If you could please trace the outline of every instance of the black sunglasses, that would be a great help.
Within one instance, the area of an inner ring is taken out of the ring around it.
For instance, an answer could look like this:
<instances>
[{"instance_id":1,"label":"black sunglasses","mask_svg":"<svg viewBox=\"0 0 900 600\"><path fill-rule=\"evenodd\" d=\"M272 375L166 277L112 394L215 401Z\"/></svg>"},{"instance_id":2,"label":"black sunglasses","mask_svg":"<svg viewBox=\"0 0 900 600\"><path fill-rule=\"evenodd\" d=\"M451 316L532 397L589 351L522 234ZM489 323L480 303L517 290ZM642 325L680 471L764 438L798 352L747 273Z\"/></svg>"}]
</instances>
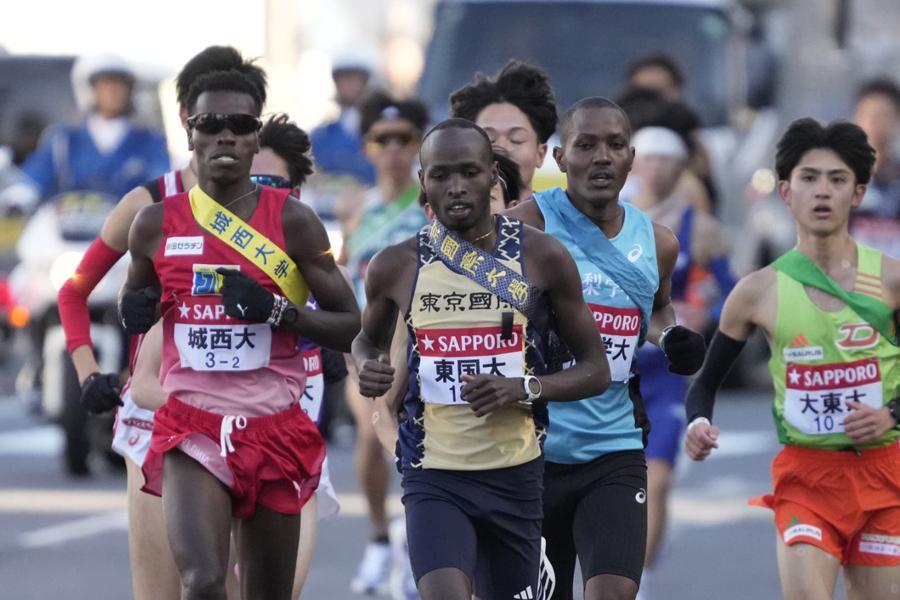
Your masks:
<instances>
[{"instance_id":1,"label":"black sunglasses","mask_svg":"<svg viewBox=\"0 0 900 600\"><path fill-rule=\"evenodd\" d=\"M272 175L251 175L250 180L254 183L264 186L280 189L290 189L294 187L289 180L280 176Z\"/></svg>"},{"instance_id":2,"label":"black sunglasses","mask_svg":"<svg viewBox=\"0 0 900 600\"><path fill-rule=\"evenodd\" d=\"M187 122L188 127L206 134L215 135L227 128L231 132L236 135L245 135L259 131L262 125L261 120L256 116L245 114L202 113L188 117Z\"/></svg>"},{"instance_id":3,"label":"black sunglasses","mask_svg":"<svg viewBox=\"0 0 900 600\"><path fill-rule=\"evenodd\" d=\"M398 132L390 132L368 137L368 141L382 147L389 145L391 141L395 141L405 147L412 143L417 138L412 133Z\"/></svg>"}]
</instances>

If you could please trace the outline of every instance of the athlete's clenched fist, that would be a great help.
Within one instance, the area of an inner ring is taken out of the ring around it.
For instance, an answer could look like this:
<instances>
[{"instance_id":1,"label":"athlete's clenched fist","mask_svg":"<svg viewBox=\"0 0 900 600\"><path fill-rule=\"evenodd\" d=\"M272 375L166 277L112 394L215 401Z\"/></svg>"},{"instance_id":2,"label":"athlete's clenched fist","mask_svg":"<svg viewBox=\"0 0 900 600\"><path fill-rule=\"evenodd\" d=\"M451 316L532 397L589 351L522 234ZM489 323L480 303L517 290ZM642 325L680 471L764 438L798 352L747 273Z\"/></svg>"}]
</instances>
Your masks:
<instances>
[{"instance_id":1,"label":"athlete's clenched fist","mask_svg":"<svg viewBox=\"0 0 900 600\"><path fill-rule=\"evenodd\" d=\"M691 423L688 428L685 443L685 450L689 457L696 461L701 461L708 457L712 450L718 447L718 439L720 431L719 427L712 425L705 419L698 419Z\"/></svg>"},{"instance_id":2,"label":"athlete's clenched fist","mask_svg":"<svg viewBox=\"0 0 900 600\"><path fill-rule=\"evenodd\" d=\"M120 298L119 307L119 313L122 324L126 332L131 335L146 333L158 319L157 311L160 298L160 291L154 287L147 287L135 290L126 290Z\"/></svg>"},{"instance_id":3,"label":"athlete's clenched fist","mask_svg":"<svg viewBox=\"0 0 900 600\"><path fill-rule=\"evenodd\" d=\"M462 399L469 403L476 416L481 417L485 416L508 404L525 401L527 398L521 378L510 378L485 374L473 375L463 374L461 380L466 383L461 390Z\"/></svg>"},{"instance_id":4,"label":"athlete's clenched fist","mask_svg":"<svg viewBox=\"0 0 900 600\"><path fill-rule=\"evenodd\" d=\"M372 398L376 398L385 394L389 391L393 383L394 377L394 368L390 365L388 357L382 354L377 360L373 359L366 360L362 365L359 371L359 388L361 396Z\"/></svg>"},{"instance_id":5,"label":"athlete's clenched fist","mask_svg":"<svg viewBox=\"0 0 900 600\"><path fill-rule=\"evenodd\" d=\"M220 268L216 272L224 277L220 291L226 314L232 318L258 323L267 321L272 314L275 301L274 295L267 290L254 279L237 270Z\"/></svg>"}]
</instances>

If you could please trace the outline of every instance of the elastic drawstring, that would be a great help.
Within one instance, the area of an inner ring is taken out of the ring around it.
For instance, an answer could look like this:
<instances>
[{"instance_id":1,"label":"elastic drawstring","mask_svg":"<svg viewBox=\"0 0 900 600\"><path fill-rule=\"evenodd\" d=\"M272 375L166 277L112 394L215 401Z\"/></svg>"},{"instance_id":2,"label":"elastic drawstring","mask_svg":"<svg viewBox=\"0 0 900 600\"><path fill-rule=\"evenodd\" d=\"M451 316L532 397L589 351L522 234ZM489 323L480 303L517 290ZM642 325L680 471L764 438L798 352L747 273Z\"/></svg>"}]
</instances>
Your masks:
<instances>
[{"instance_id":1,"label":"elastic drawstring","mask_svg":"<svg viewBox=\"0 0 900 600\"><path fill-rule=\"evenodd\" d=\"M224 458L231 452L235 451L231 436L235 428L242 430L246 428L247 424L247 419L242 415L227 415L222 418L220 433L220 456Z\"/></svg>"}]
</instances>

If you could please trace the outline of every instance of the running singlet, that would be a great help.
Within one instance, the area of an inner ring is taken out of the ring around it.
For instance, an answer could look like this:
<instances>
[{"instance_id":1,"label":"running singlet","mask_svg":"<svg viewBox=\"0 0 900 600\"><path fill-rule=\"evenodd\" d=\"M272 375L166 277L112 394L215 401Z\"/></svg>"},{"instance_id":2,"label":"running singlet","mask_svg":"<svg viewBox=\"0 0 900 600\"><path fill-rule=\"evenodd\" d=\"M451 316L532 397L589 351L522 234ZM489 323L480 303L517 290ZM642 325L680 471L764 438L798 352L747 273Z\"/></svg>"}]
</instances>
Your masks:
<instances>
[{"instance_id":1,"label":"running singlet","mask_svg":"<svg viewBox=\"0 0 900 600\"><path fill-rule=\"evenodd\" d=\"M822 449L843 449L854 445L844 432L843 421L848 411L845 401L852 400L879 409L900 394L900 348L892 345L847 305L835 312L824 311L811 301L803 285L777 270L777 306L775 332L769 368L775 388L773 412L780 443ZM858 271L853 291L882 299L881 269L883 253L857 243ZM879 439L862 447L884 446L900 438L900 430L892 429Z\"/></svg>"},{"instance_id":2,"label":"running singlet","mask_svg":"<svg viewBox=\"0 0 900 600\"><path fill-rule=\"evenodd\" d=\"M630 396L629 383L641 326L641 313L639 308L618 285L587 257L578 242L573 240L566 227L552 210L542 208L546 232L560 241L575 260L581 279L584 299L593 314L604 343L611 372L612 383L603 394L573 402L549 403L550 428L545 447L547 461L567 464L587 462L609 452L643 449L643 431L635 422L635 407ZM625 212L622 230L609 242L646 276L655 291L659 280L653 224L647 215L629 203L620 203ZM544 192L534 195L539 208L552 197Z\"/></svg>"},{"instance_id":3,"label":"running singlet","mask_svg":"<svg viewBox=\"0 0 900 600\"><path fill-rule=\"evenodd\" d=\"M415 235L428 221L423 209L417 202L419 191L418 185L414 185L388 204L383 203L376 187L366 193L364 213L358 226L347 239L348 270L353 281L358 301L362 307L366 300L364 284L367 267L374 255L387 246L397 244Z\"/></svg>"},{"instance_id":4,"label":"running singlet","mask_svg":"<svg viewBox=\"0 0 900 600\"><path fill-rule=\"evenodd\" d=\"M207 411L222 414L242 414L248 417L267 415L288 409L301 395L306 379L295 333L270 328L268 323L247 323L227 316L218 293L222 277L215 272L218 267L236 269L253 278L271 293L282 294L278 286L258 267L216 238L206 233L195 221L187 193L164 199L163 237L154 261L162 287L161 305L164 323L164 334L161 381L164 390L182 402ZM285 245L281 214L289 191L262 187L257 207L247 224L281 248ZM265 257L265 246L258 250Z\"/></svg>"},{"instance_id":5,"label":"running singlet","mask_svg":"<svg viewBox=\"0 0 900 600\"><path fill-rule=\"evenodd\" d=\"M418 234L418 271L406 320L409 331L408 363L409 383L404 405L408 417L400 423L399 438L402 469L443 469L473 471L517 466L539 457L546 424L546 403L508 405L483 417L477 417L468 403L460 396L462 374L492 374L515 378L543 372L538 339L526 317L473 281L452 271L437 257L426 225ZM521 273L523 261L521 247L523 224L519 221L499 216L497 244L493 253L503 266ZM504 338L502 323L504 311L513 314L511 332Z\"/></svg>"}]
</instances>

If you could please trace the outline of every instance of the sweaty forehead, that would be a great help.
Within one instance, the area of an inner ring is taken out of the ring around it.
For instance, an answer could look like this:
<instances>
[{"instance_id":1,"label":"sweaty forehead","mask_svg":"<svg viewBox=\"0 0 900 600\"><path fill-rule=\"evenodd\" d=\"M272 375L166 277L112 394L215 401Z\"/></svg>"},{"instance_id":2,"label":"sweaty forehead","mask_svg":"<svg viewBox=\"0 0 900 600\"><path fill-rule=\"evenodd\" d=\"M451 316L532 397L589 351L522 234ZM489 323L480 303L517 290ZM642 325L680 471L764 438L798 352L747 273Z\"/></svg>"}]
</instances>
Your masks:
<instances>
[{"instance_id":1,"label":"sweaty forehead","mask_svg":"<svg viewBox=\"0 0 900 600\"><path fill-rule=\"evenodd\" d=\"M435 131L427 138L420 152L420 160L423 167L435 164L451 164L481 162L488 164L492 161L492 152L490 143L478 131L471 129L450 128Z\"/></svg>"},{"instance_id":2,"label":"sweaty forehead","mask_svg":"<svg viewBox=\"0 0 900 600\"><path fill-rule=\"evenodd\" d=\"M195 114L208 113L241 114L247 114L256 115L257 113L255 104L253 98L249 95L242 92L230 91L210 91L201 93L198 97L195 108Z\"/></svg>"}]
</instances>

